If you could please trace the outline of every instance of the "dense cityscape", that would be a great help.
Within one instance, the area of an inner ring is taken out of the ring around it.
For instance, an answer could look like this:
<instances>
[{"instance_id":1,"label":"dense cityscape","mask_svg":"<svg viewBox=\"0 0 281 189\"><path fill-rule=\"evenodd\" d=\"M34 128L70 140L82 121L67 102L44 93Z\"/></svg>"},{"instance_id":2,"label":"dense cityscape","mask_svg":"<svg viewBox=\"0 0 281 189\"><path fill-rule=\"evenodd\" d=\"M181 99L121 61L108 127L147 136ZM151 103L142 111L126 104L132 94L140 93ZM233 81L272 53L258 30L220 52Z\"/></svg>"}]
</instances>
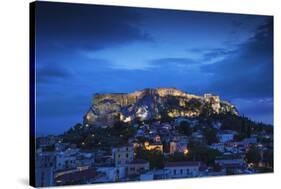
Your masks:
<instances>
[{"instance_id":1,"label":"dense cityscape","mask_svg":"<svg viewBox=\"0 0 281 189\"><path fill-rule=\"evenodd\" d=\"M115 182L152 180L182 178L260 173L273 172L273 126L254 122L245 117L238 114L234 108L231 112L221 112L223 102L218 97L207 94L200 99L195 96L191 96L174 89L158 89L156 91L149 89L136 94L142 99L124 104L122 100L121 105L126 107L131 103L138 104L137 110L134 117L127 118L119 112L125 112L123 108L111 112L116 102L109 102L109 98L117 100L111 95L95 96L93 105L90 112L85 115L83 123L79 123L60 136L51 135L44 137L37 137L36 142L36 186L47 186ZM163 104L168 108L168 114L161 114L155 117L146 105L154 104L164 98L170 99ZM177 103L182 104L182 99L186 100L188 109L181 109L181 112L177 112L168 105L170 100L180 99L179 103L172 101L177 109ZM111 114L115 120L111 125L106 125L109 121L108 115L101 123L102 109L104 114ZM199 106L203 110L199 115L195 106L199 102L206 104ZM93 122L93 117L89 118L93 111L98 115ZM157 101L151 102L149 97ZM115 118L118 112L119 119ZM159 93L164 91L166 94Z\"/></svg>"}]
</instances>

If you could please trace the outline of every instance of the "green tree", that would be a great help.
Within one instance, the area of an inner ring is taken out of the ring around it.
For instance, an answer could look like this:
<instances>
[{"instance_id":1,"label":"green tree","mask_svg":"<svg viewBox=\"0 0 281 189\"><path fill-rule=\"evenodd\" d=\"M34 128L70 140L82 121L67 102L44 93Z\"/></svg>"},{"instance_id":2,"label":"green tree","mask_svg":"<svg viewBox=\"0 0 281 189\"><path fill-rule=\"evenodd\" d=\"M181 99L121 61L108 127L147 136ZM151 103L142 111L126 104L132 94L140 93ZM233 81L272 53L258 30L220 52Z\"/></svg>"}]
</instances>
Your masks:
<instances>
[{"instance_id":1,"label":"green tree","mask_svg":"<svg viewBox=\"0 0 281 189\"><path fill-rule=\"evenodd\" d=\"M263 157L263 161L268 164L268 166L272 167L273 169L273 150L268 150L264 152Z\"/></svg>"},{"instance_id":2,"label":"green tree","mask_svg":"<svg viewBox=\"0 0 281 189\"><path fill-rule=\"evenodd\" d=\"M164 166L164 157L162 153L160 151L156 150L146 150L140 147L135 150L136 156L136 158L141 159L147 160L150 164L150 168L152 169L156 168L157 169L162 169Z\"/></svg>"},{"instance_id":3,"label":"green tree","mask_svg":"<svg viewBox=\"0 0 281 189\"><path fill-rule=\"evenodd\" d=\"M235 135L234 138L235 141L241 141L246 138L246 135L242 133L239 133Z\"/></svg>"},{"instance_id":4,"label":"green tree","mask_svg":"<svg viewBox=\"0 0 281 189\"><path fill-rule=\"evenodd\" d=\"M177 129L179 133L184 135L189 136L191 135L193 131L191 126L190 125L187 121L182 121L178 127L177 128Z\"/></svg>"},{"instance_id":5,"label":"green tree","mask_svg":"<svg viewBox=\"0 0 281 189\"><path fill-rule=\"evenodd\" d=\"M221 155L221 154L222 153L217 150L212 149L205 145L198 143L197 144L196 142L189 145L189 152L187 156L189 160L196 161L201 161L205 163L210 166L212 166L214 165L214 161L216 158L217 157Z\"/></svg>"},{"instance_id":6,"label":"green tree","mask_svg":"<svg viewBox=\"0 0 281 189\"><path fill-rule=\"evenodd\" d=\"M209 128L205 128L203 131L203 134L207 141L207 142L209 145L213 143L217 143L218 141L217 134L217 130L215 128L207 127Z\"/></svg>"},{"instance_id":7,"label":"green tree","mask_svg":"<svg viewBox=\"0 0 281 189\"><path fill-rule=\"evenodd\" d=\"M214 164L213 169L215 172L218 172L222 170L222 167L218 164Z\"/></svg>"},{"instance_id":8,"label":"green tree","mask_svg":"<svg viewBox=\"0 0 281 189\"><path fill-rule=\"evenodd\" d=\"M253 163L255 164L259 163L261 159L261 155L259 150L254 146L250 147L250 148L246 154L246 159L247 163Z\"/></svg>"},{"instance_id":9,"label":"green tree","mask_svg":"<svg viewBox=\"0 0 281 189\"><path fill-rule=\"evenodd\" d=\"M172 155L170 155L167 159L167 161L171 162L184 161L188 160L187 156L182 153L178 152L176 152Z\"/></svg>"}]
</instances>

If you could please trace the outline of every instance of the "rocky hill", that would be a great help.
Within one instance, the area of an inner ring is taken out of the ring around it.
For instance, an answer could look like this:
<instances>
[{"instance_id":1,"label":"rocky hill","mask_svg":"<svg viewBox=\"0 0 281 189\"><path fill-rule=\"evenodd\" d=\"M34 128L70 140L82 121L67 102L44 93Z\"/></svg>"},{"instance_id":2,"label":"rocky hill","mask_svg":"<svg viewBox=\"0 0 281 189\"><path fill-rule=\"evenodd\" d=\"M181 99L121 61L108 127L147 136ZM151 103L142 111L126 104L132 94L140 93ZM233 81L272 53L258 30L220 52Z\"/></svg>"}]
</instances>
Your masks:
<instances>
[{"instance_id":1,"label":"rocky hill","mask_svg":"<svg viewBox=\"0 0 281 189\"><path fill-rule=\"evenodd\" d=\"M97 94L94 96L92 104L89 110L84 117L84 124L95 125L93 126L104 127L112 126L115 121L131 122L137 120L143 120L158 119L160 120L164 117L196 117L203 114L207 116L213 114L224 114L228 113L238 115L236 108L231 104L225 101L220 100L219 96L214 96L210 94L206 94L203 96L198 96L186 93L174 88L149 88L143 90L132 92L134 93L123 93L101 94Z\"/></svg>"}]
</instances>

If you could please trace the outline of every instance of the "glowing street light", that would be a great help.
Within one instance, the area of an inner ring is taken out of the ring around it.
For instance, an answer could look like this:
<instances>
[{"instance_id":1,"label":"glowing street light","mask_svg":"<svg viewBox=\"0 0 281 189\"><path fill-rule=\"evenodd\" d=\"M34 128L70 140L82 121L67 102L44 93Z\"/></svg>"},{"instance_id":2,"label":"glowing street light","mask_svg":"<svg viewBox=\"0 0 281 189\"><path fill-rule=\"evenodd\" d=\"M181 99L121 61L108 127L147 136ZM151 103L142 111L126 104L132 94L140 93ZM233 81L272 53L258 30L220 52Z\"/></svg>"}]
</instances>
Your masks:
<instances>
[{"instance_id":1,"label":"glowing street light","mask_svg":"<svg viewBox=\"0 0 281 189\"><path fill-rule=\"evenodd\" d=\"M189 152L189 150L187 149L184 150L184 155L187 155Z\"/></svg>"}]
</instances>

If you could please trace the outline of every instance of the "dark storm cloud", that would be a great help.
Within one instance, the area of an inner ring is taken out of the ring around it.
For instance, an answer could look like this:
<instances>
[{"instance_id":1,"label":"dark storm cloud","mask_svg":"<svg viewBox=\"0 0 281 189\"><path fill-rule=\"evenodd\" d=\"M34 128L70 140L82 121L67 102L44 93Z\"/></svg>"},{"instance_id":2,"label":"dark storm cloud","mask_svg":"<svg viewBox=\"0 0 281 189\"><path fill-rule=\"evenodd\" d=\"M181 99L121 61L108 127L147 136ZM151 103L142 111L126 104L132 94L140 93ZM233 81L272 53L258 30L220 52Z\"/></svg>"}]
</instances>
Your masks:
<instances>
[{"instance_id":1,"label":"dark storm cloud","mask_svg":"<svg viewBox=\"0 0 281 189\"><path fill-rule=\"evenodd\" d=\"M257 17L254 15L245 15L242 17L236 17L232 18L231 23L233 26L233 28L232 33L236 33L240 31L242 30L240 29L247 29L249 25L249 23L250 23L254 22Z\"/></svg>"},{"instance_id":2,"label":"dark storm cloud","mask_svg":"<svg viewBox=\"0 0 281 189\"><path fill-rule=\"evenodd\" d=\"M145 42L152 41L151 37L137 27L141 22L141 15L130 9L124 7L102 6L92 6L80 4L69 4L61 3L37 2L36 6L36 26L37 56L40 61L37 71L38 75L37 82L46 84L45 83L62 79L69 79L76 74L83 73L83 67L86 71L92 67L85 66L84 62L88 62L87 57L83 57L80 52L91 52L123 45L134 42L140 41ZM93 58L92 61L96 69L110 64ZM73 68L76 70L71 70Z\"/></svg>"},{"instance_id":3,"label":"dark storm cloud","mask_svg":"<svg viewBox=\"0 0 281 189\"><path fill-rule=\"evenodd\" d=\"M141 21L141 17L134 10L123 7L103 6L92 6L80 4L71 4L57 3L56 4L45 2L37 2L36 22L37 38L45 41L45 45L60 48L58 47L84 48L94 50L102 49L114 45L121 45L125 43L139 40L144 41L148 41L152 38L147 34L140 30L137 26Z\"/></svg>"},{"instance_id":4,"label":"dark storm cloud","mask_svg":"<svg viewBox=\"0 0 281 189\"><path fill-rule=\"evenodd\" d=\"M273 99L272 97L266 98L256 98L252 97L254 98L234 99L233 102L239 110L239 111L241 115L245 115L252 119L256 121L259 121L270 124L273 124Z\"/></svg>"},{"instance_id":5,"label":"dark storm cloud","mask_svg":"<svg viewBox=\"0 0 281 189\"><path fill-rule=\"evenodd\" d=\"M243 104L243 108L241 108L241 111L249 113L250 111L251 113L252 114L261 115L268 112L273 113L273 99L271 98L258 99L256 98L252 98L248 99L238 99L234 101L238 104L238 105Z\"/></svg>"},{"instance_id":6,"label":"dark storm cloud","mask_svg":"<svg viewBox=\"0 0 281 189\"><path fill-rule=\"evenodd\" d=\"M45 63L45 64L38 67L37 70L36 76L37 82L42 83L48 82L48 81L60 79L66 79L69 77L71 77L71 71L67 68L64 67L57 63L51 62L49 63ZM53 66L48 66L48 64L50 64Z\"/></svg>"},{"instance_id":7,"label":"dark storm cloud","mask_svg":"<svg viewBox=\"0 0 281 189\"><path fill-rule=\"evenodd\" d=\"M273 95L273 22L272 17L266 21L266 23L257 28L257 30L253 37L252 37L246 42L240 45L236 51L232 53L223 60L210 65L206 65L201 67L202 71L208 72L213 74L213 78L211 83L210 88L217 90L229 97L265 97Z\"/></svg>"}]
</instances>

